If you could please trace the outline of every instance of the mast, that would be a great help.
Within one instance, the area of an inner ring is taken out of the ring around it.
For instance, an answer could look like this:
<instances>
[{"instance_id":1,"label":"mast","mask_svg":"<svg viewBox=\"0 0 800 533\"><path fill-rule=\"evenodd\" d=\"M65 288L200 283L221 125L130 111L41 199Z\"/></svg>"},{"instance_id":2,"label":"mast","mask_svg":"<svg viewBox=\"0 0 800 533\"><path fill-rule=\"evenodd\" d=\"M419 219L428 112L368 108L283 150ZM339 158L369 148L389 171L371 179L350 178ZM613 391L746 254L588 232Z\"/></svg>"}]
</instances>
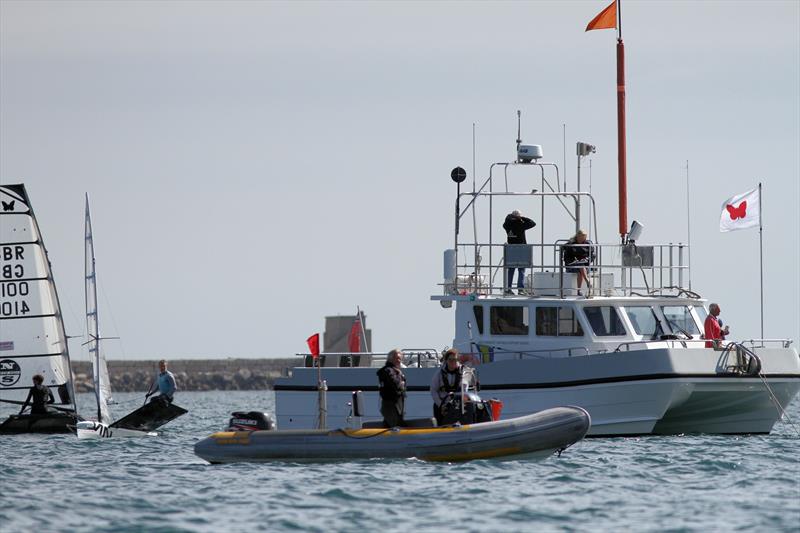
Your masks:
<instances>
[{"instance_id":1,"label":"mast","mask_svg":"<svg viewBox=\"0 0 800 533\"><path fill-rule=\"evenodd\" d=\"M628 231L627 214L627 187L626 164L626 131L625 108L625 78L624 55L624 46L621 29L621 0L616 0L617 12L617 28L618 32L616 49L617 67L617 109L618 131L618 185L619 207L619 233L623 242Z\"/></svg>"},{"instance_id":2,"label":"mast","mask_svg":"<svg viewBox=\"0 0 800 533\"><path fill-rule=\"evenodd\" d=\"M101 338L99 330L95 260L92 229L89 205L88 193L87 192L85 207L85 290L86 318L88 341L88 350L92 361L94 389L97 406L97 420L106 423L110 423L112 418L108 404L111 393L110 382L105 358L101 348Z\"/></svg>"}]
</instances>

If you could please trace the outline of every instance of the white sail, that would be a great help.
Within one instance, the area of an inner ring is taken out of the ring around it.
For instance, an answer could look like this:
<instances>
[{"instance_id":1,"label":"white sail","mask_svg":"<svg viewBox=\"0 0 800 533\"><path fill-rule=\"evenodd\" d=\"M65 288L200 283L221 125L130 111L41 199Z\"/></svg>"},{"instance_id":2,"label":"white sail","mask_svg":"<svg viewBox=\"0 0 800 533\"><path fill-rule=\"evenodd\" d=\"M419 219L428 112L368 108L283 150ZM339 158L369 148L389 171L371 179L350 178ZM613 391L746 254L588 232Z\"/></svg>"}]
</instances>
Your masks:
<instances>
[{"instance_id":1,"label":"white sail","mask_svg":"<svg viewBox=\"0 0 800 533\"><path fill-rule=\"evenodd\" d=\"M88 339L88 350L93 366L93 379L96 399L98 408L97 415L98 422L109 424L114 421L108 404L112 401L112 393L105 355L101 343L99 331L96 276L92 229L89 206L88 193L86 197L85 220L85 279L86 319Z\"/></svg>"},{"instance_id":2,"label":"white sail","mask_svg":"<svg viewBox=\"0 0 800 533\"><path fill-rule=\"evenodd\" d=\"M74 396L68 346L55 284L44 243L24 185L0 185L0 401L15 403L25 400L34 375L42 374L45 385L51 388L56 405L68 405L75 409Z\"/></svg>"}]
</instances>

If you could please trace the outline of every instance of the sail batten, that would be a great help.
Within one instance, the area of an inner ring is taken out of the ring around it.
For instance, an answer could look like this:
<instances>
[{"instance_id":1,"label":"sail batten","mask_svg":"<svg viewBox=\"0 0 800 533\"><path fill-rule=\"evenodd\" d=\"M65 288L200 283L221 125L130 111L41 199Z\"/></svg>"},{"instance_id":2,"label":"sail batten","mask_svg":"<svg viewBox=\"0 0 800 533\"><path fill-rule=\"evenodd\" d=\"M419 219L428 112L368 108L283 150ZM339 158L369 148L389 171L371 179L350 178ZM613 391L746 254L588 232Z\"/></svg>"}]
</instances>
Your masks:
<instances>
[{"instance_id":1,"label":"sail batten","mask_svg":"<svg viewBox=\"0 0 800 533\"><path fill-rule=\"evenodd\" d=\"M88 343L88 349L93 365L93 378L95 394L97 405L97 420L108 425L114 421L109 405L112 399L112 393L105 355L102 349L99 329L97 295L97 282L92 229L88 193L86 197L85 220L85 282L86 316Z\"/></svg>"}]
</instances>

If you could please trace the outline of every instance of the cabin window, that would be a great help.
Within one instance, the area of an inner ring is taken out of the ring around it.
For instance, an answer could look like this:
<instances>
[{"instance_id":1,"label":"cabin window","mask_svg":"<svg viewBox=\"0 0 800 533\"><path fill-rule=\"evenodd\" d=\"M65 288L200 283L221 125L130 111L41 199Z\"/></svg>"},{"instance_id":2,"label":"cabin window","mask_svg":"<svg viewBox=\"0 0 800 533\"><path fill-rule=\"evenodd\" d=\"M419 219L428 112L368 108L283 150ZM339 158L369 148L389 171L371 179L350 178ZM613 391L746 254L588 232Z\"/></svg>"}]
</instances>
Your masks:
<instances>
[{"instance_id":1,"label":"cabin window","mask_svg":"<svg viewBox=\"0 0 800 533\"><path fill-rule=\"evenodd\" d=\"M662 311L667 322L675 333L686 333L690 335L699 335L700 332L688 306L663 306Z\"/></svg>"},{"instance_id":2,"label":"cabin window","mask_svg":"<svg viewBox=\"0 0 800 533\"><path fill-rule=\"evenodd\" d=\"M537 307L536 312L536 334L539 336L583 336L583 331L573 307Z\"/></svg>"},{"instance_id":3,"label":"cabin window","mask_svg":"<svg viewBox=\"0 0 800 533\"><path fill-rule=\"evenodd\" d=\"M484 315L483 306L479 305L475 305L477 306L473 306L473 309L475 320L479 334L483 335L484 330L483 319Z\"/></svg>"},{"instance_id":4,"label":"cabin window","mask_svg":"<svg viewBox=\"0 0 800 533\"><path fill-rule=\"evenodd\" d=\"M653 339L658 339L663 333L663 329L653 309L648 306L643 306L639 307L626 307L625 310L636 334Z\"/></svg>"},{"instance_id":5,"label":"cabin window","mask_svg":"<svg viewBox=\"0 0 800 533\"><path fill-rule=\"evenodd\" d=\"M614 307L606 306L588 307L584 308L584 312L590 325L596 336L622 336L626 335L626 331L620 318Z\"/></svg>"},{"instance_id":6,"label":"cabin window","mask_svg":"<svg viewBox=\"0 0 800 533\"><path fill-rule=\"evenodd\" d=\"M708 313L704 306L700 306L693 307L697 313L699 319L701 324L705 325L705 320L707 319Z\"/></svg>"},{"instance_id":7,"label":"cabin window","mask_svg":"<svg viewBox=\"0 0 800 533\"><path fill-rule=\"evenodd\" d=\"M490 306L491 332L492 335L528 335L529 331L529 311L527 306Z\"/></svg>"}]
</instances>

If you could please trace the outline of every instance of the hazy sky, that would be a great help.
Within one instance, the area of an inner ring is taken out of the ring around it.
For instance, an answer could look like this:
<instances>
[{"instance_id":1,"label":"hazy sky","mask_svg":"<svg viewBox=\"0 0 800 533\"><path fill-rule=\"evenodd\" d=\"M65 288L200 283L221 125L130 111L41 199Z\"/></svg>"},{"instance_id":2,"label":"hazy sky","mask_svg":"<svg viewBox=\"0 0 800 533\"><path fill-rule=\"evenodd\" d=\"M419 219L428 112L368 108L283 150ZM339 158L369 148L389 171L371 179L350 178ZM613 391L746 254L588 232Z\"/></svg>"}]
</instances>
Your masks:
<instances>
[{"instance_id":1,"label":"hazy sky","mask_svg":"<svg viewBox=\"0 0 800 533\"><path fill-rule=\"evenodd\" d=\"M286 356L305 349L305 337L323 329L323 316L366 310L376 349L450 345L453 335L453 312L428 299L440 291L442 251L452 244L454 188L448 172L459 163L472 174L472 123L477 123L477 179L486 178L489 163L513 159L517 108L523 111L523 139L543 146L545 158L563 165L562 124L566 124L567 181L575 187L574 143L580 139L598 146L592 161L592 190L599 204L600 242L617 241L615 49L614 30L583 32L586 25L609 1L472 2L2 2L0 6L0 182L26 183L48 247L70 335L83 333L83 195L91 197L100 290L101 333L123 337L107 346L111 358ZM627 1L622 6L627 60L629 217L646 225L644 242L686 242L686 159L690 167L693 288L722 307L722 315L737 339L759 336L758 230L718 233L721 202L763 182L767 337L800 337L800 2ZM552 226L548 240L568 236L572 228ZM509 207L537 216L534 203Z\"/></svg>"}]
</instances>

